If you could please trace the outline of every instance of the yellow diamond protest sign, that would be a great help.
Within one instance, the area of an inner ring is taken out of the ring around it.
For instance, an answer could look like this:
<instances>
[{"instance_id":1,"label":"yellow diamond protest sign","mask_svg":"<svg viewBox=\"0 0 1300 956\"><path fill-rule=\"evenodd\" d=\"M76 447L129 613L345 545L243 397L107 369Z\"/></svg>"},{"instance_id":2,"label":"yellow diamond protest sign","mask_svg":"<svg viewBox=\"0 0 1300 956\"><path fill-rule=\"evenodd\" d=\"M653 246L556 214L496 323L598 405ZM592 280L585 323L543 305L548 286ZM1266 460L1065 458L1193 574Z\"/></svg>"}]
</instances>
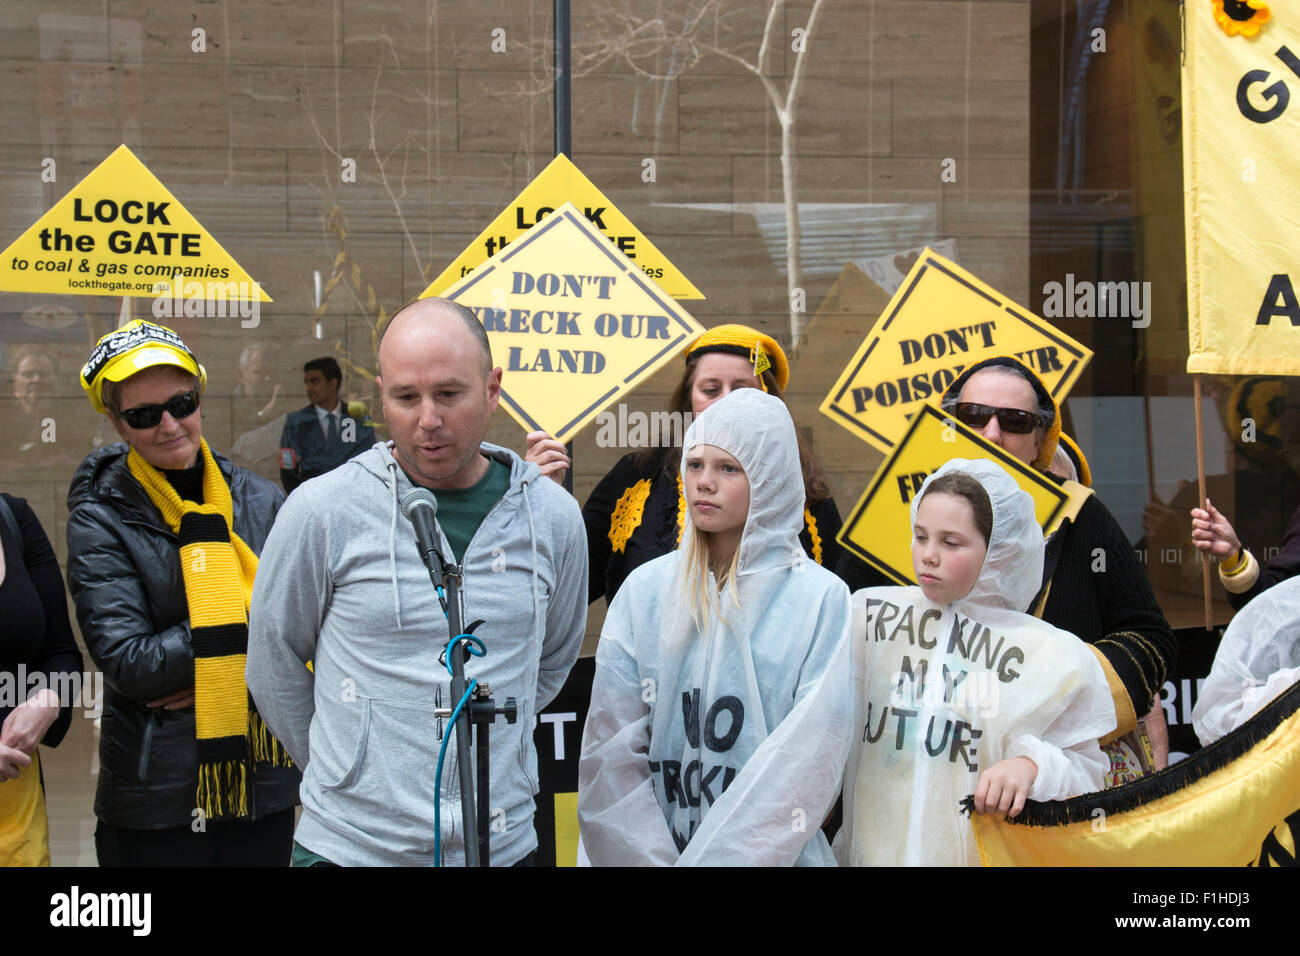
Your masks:
<instances>
[{"instance_id":1,"label":"yellow diamond protest sign","mask_svg":"<svg viewBox=\"0 0 1300 956\"><path fill-rule=\"evenodd\" d=\"M5 250L0 261L0 291L63 294L142 296L154 297L165 294L166 317L170 317L173 298L179 311L196 301L273 301L126 145L121 145ZM194 314L192 309L174 314Z\"/></svg>"},{"instance_id":2,"label":"yellow diamond protest sign","mask_svg":"<svg viewBox=\"0 0 1300 956\"><path fill-rule=\"evenodd\" d=\"M593 225L607 236L609 241L673 297L679 299L701 299L706 298L565 155L559 154L428 287L420 296L440 296L479 265L542 222L565 202L572 202Z\"/></svg>"},{"instance_id":3,"label":"yellow diamond protest sign","mask_svg":"<svg viewBox=\"0 0 1300 956\"><path fill-rule=\"evenodd\" d=\"M906 429L910 419L928 400L937 399L964 369L988 357L1014 355L1035 371L1059 405L1094 353L1034 314L1024 309L951 261L926 248L821 405L820 411L884 452L893 448Z\"/></svg>"},{"instance_id":4,"label":"yellow diamond protest sign","mask_svg":"<svg viewBox=\"0 0 1300 956\"><path fill-rule=\"evenodd\" d=\"M566 443L602 410L656 372L701 333L704 329L630 259L619 252L573 203L565 203L528 233L449 288L444 295L472 310L486 328L495 361L505 369L500 400L526 430L543 430Z\"/></svg>"},{"instance_id":5,"label":"yellow diamond protest sign","mask_svg":"<svg viewBox=\"0 0 1300 956\"><path fill-rule=\"evenodd\" d=\"M844 523L837 539L842 546L899 583L916 584L911 557L911 502L928 476L950 459L989 459L995 461L1033 498L1036 518L1046 531L1054 530L1063 518L1076 512L1090 492L1075 482L1056 483L930 404L922 405L894 449L886 459Z\"/></svg>"}]
</instances>

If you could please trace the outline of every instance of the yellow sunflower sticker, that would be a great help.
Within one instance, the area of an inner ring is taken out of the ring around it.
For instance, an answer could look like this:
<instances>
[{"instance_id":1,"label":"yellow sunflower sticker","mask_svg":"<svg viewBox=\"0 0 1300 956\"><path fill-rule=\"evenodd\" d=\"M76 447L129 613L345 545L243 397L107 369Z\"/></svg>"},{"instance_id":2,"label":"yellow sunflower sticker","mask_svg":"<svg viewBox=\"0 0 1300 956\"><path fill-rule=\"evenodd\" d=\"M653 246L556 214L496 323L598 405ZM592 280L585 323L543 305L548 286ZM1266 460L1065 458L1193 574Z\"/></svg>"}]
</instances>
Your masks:
<instances>
[{"instance_id":1,"label":"yellow sunflower sticker","mask_svg":"<svg viewBox=\"0 0 1300 956\"><path fill-rule=\"evenodd\" d=\"M1212 0L1215 20L1228 37L1236 36L1255 37L1260 31L1262 25L1270 20L1271 14L1266 0Z\"/></svg>"}]
</instances>

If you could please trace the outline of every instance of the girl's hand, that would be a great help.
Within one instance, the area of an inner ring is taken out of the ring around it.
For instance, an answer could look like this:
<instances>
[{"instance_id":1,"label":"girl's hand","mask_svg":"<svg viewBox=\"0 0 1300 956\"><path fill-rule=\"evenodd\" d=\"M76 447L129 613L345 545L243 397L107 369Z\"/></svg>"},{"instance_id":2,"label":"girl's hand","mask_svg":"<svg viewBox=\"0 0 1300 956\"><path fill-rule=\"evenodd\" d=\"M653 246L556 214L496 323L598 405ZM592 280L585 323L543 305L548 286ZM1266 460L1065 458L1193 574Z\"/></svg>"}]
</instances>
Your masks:
<instances>
[{"instance_id":1,"label":"girl's hand","mask_svg":"<svg viewBox=\"0 0 1300 956\"><path fill-rule=\"evenodd\" d=\"M1023 809L1028 792L1037 775L1038 769L1034 761L1026 757L1015 757L1000 761L981 773L974 797L975 811L982 813L1001 813L1011 817L1017 816Z\"/></svg>"},{"instance_id":2,"label":"girl's hand","mask_svg":"<svg viewBox=\"0 0 1300 956\"><path fill-rule=\"evenodd\" d=\"M1191 510L1192 524L1192 538L1196 547L1203 552L1208 551L1217 559L1222 560L1236 553L1242 546L1230 522L1212 504L1207 498L1207 509L1195 508Z\"/></svg>"}]
</instances>

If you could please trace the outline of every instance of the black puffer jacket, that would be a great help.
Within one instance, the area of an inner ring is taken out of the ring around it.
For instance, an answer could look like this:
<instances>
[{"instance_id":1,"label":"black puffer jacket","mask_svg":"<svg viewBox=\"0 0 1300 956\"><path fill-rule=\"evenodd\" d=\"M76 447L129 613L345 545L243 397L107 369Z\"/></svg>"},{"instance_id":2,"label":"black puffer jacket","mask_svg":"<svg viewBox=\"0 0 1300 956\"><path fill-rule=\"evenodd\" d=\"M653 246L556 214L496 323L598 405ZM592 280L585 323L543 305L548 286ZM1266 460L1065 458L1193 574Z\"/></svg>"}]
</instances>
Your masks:
<instances>
[{"instance_id":1,"label":"black puffer jacket","mask_svg":"<svg viewBox=\"0 0 1300 956\"><path fill-rule=\"evenodd\" d=\"M67 577L86 647L105 676L106 696L101 726L100 769L95 804L96 816L114 826L154 830L193 823L198 775L194 708L172 711L148 709L144 703L190 687L194 682L194 662L190 643L189 616L176 537L127 467L127 444L117 443L92 452L77 470L69 490L68 553ZM267 480L216 456L233 498L234 532L259 555L285 495ZM259 768L251 808L255 819L296 805L300 777L297 768Z\"/></svg>"}]
</instances>

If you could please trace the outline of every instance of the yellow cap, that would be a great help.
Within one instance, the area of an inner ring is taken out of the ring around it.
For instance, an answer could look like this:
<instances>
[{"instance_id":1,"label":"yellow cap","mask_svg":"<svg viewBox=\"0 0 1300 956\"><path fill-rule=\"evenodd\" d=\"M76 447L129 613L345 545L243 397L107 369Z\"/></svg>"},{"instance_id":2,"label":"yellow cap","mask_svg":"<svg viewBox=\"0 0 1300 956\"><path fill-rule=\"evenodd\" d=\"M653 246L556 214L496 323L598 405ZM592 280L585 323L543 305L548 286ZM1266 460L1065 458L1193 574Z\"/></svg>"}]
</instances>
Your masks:
<instances>
[{"instance_id":1,"label":"yellow cap","mask_svg":"<svg viewBox=\"0 0 1300 956\"><path fill-rule=\"evenodd\" d=\"M696 353L719 352L739 355L748 359L752 364L755 376L759 377L762 371L770 368L780 390L784 393L788 384L789 370L785 354L775 339L750 327L738 324L725 324L708 330L696 339L687 350L687 356Z\"/></svg>"},{"instance_id":2,"label":"yellow cap","mask_svg":"<svg viewBox=\"0 0 1300 956\"><path fill-rule=\"evenodd\" d=\"M200 394L206 389L206 372L177 334L167 327L142 320L135 320L101 337L81 372L80 383L95 410L103 415L107 413L102 398L102 386L105 381L120 382L149 367L161 365L173 365L200 378Z\"/></svg>"}]
</instances>

